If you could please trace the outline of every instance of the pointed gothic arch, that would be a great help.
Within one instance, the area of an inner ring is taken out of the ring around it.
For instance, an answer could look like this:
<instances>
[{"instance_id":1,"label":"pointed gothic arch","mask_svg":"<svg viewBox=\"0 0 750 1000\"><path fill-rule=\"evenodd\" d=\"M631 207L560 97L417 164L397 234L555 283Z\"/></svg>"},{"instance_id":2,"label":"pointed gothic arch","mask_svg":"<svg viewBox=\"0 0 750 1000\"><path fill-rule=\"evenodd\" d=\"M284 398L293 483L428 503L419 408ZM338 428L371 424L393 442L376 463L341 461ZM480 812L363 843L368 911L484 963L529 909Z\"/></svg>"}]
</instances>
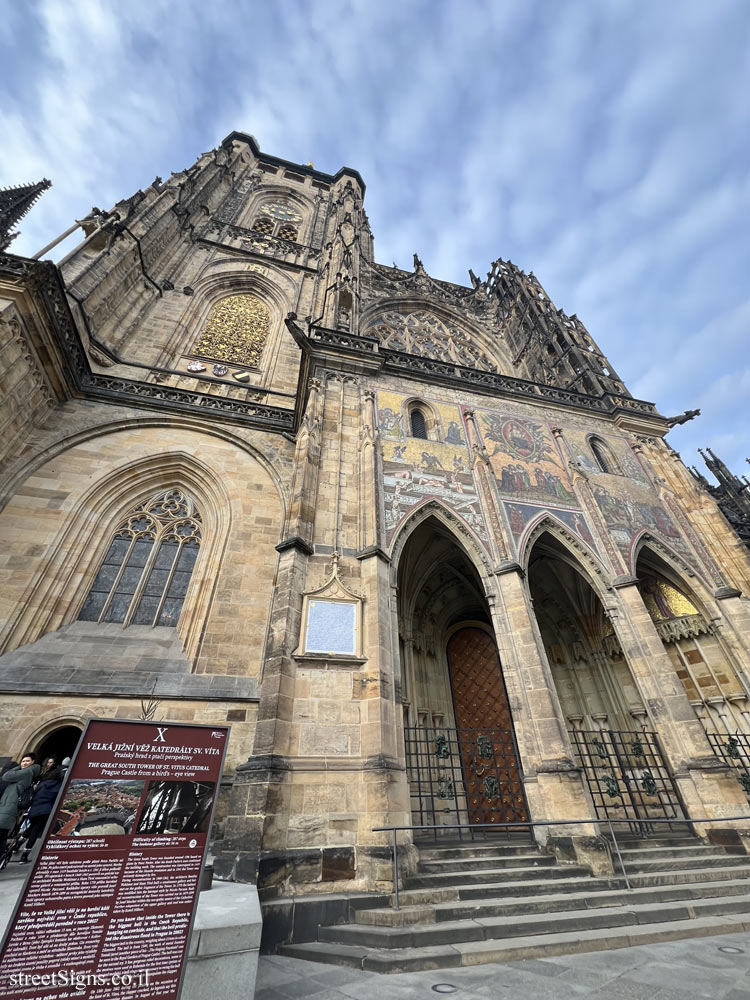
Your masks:
<instances>
[{"instance_id":1,"label":"pointed gothic arch","mask_svg":"<svg viewBox=\"0 0 750 1000\"><path fill-rule=\"evenodd\" d=\"M206 543L198 556L200 572L191 581L177 632L188 656L197 652L202 622L206 616L232 519L230 498L224 482L201 460L186 452L166 452L128 462L102 476L85 491L50 543L49 554L39 574L30 581L15 613L11 616L2 651L35 641L43 635L75 620L105 556L115 526L124 520L133 506L161 489L175 487L184 489L197 499L202 513ZM65 611L61 613L52 594L65 593Z\"/></svg>"},{"instance_id":2,"label":"pointed gothic arch","mask_svg":"<svg viewBox=\"0 0 750 1000\"><path fill-rule=\"evenodd\" d=\"M427 321L431 319L437 322L441 331L441 340L456 336L460 344L452 353L440 352L440 345L436 344L439 353L431 352L428 336L419 349L407 352L421 354L451 363L477 367L477 360L481 355L490 368L501 374L508 374L513 370L504 348L497 340L490 337L486 330L464 313L460 313L436 301L413 296L398 298L390 297L378 300L364 311L360 321L360 329L364 336L379 336L373 332L379 327L388 324L389 320L406 323L410 317ZM397 338L391 346L396 350L405 350ZM466 356L461 361L462 346L466 342Z\"/></svg>"},{"instance_id":3,"label":"pointed gothic arch","mask_svg":"<svg viewBox=\"0 0 750 1000\"><path fill-rule=\"evenodd\" d=\"M519 546L519 563L527 574L529 562L534 545L543 534L547 533L555 537L569 554L571 562L587 579L601 600L604 593L609 589L610 577L606 567L596 553L577 535L551 512L544 512L528 526Z\"/></svg>"},{"instance_id":4,"label":"pointed gothic arch","mask_svg":"<svg viewBox=\"0 0 750 1000\"><path fill-rule=\"evenodd\" d=\"M181 316L159 357L157 363L164 367L177 367L185 371L188 362L206 357L205 352L194 353L202 334L215 311L226 301L238 297L249 297L267 312L267 330L262 348L254 364L268 379L273 373L281 345L290 336L283 321L285 316L293 309L295 300L293 286L281 268L274 268L271 263L262 267L250 261L229 258L209 263L192 283L192 295L188 298ZM230 364L246 366L244 362L229 360Z\"/></svg>"},{"instance_id":5,"label":"pointed gothic arch","mask_svg":"<svg viewBox=\"0 0 750 1000\"><path fill-rule=\"evenodd\" d=\"M469 559L480 574L487 593L492 593L492 588L488 586L492 571L487 551L481 541L472 530L455 512L435 498L425 500L411 511L397 529L389 547L389 555L392 565L392 573L397 572L398 564L404 548L413 532L425 521L433 516L456 538L456 542L465 550Z\"/></svg>"},{"instance_id":6,"label":"pointed gothic arch","mask_svg":"<svg viewBox=\"0 0 750 1000\"><path fill-rule=\"evenodd\" d=\"M484 559L475 562L469 547L437 504L424 504L399 537L393 566L398 628L398 656L404 715L406 759L414 821L435 823L519 821L528 817L510 699L497 644L490 576L482 573ZM431 762L436 752L439 758L436 769Z\"/></svg>"},{"instance_id":7,"label":"pointed gothic arch","mask_svg":"<svg viewBox=\"0 0 750 1000\"><path fill-rule=\"evenodd\" d=\"M255 228L256 220L266 216L273 219L274 223L289 223L297 227L297 242L302 243L309 242L312 215L314 206L309 198L289 187L281 184L266 181L261 189L257 190L248 201L235 225L241 228L251 230ZM288 210L289 218L282 218L283 212L276 212L272 207L281 204Z\"/></svg>"},{"instance_id":8,"label":"pointed gothic arch","mask_svg":"<svg viewBox=\"0 0 750 1000\"><path fill-rule=\"evenodd\" d=\"M670 551L650 537L641 541L633 563L644 603L693 710L710 738L715 734L750 733L750 679L727 634L716 625L722 622L722 616L711 593L695 573L684 574L668 557Z\"/></svg>"},{"instance_id":9,"label":"pointed gothic arch","mask_svg":"<svg viewBox=\"0 0 750 1000\"><path fill-rule=\"evenodd\" d=\"M99 421L73 434L67 434L51 442L47 447L24 459L3 484L3 494L0 498L0 513L10 497L18 490L21 484L49 461L77 446L101 437L135 428L174 429L199 432L207 438L227 442L259 463L272 480L284 508L288 506L288 491L274 462L254 444L247 441L227 426L217 427L202 422L193 417L181 416L167 417L146 415L135 420L131 417L113 419L105 422Z\"/></svg>"},{"instance_id":10,"label":"pointed gothic arch","mask_svg":"<svg viewBox=\"0 0 750 1000\"><path fill-rule=\"evenodd\" d=\"M646 712L636 679L632 673L615 634L610 617L611 597L608 593L607 578L592 556L582 557L582 549L572 544L558 526L543 519L526 550L525 568L535 617L561 707L570 731L606 729L631 730Z\"/></svg>"},{"instance_id":11,"label":"pointed gothic arch","mask_svg":"<svg viewBox=\"0 0 750 1000\"><path fill-rule=\"evenodd\" d=\"M638 561L644 549L651 549L671 570L677 580L683 581L683 585L694 591L697 599L707 611L711 607L711 613L715 614L716 610L712 595L712 589L710 583L666 542L648 529L644 529L635 535L631 543L629 565L631 572L635 574ZM690 584L685 583L686 579L691 581Z\"/></svg>"},{"instance_id":12,"label":"pointed gothic arch","mask_svg":"<svg viewBox=\"0 0 750 1000\"><path fill-rule=\"evenodd\" d=\"M37 748L41 747L45 741L57 731L64 729L78 729L82 734L90 717L90 712L85 705L69 707L63 713L58 706L36 713L32 721L24 720L13 730L13 743L17 752L15 759L19 760L24 751L31 749L36 752Z\"/></svg>"}]
</instances>

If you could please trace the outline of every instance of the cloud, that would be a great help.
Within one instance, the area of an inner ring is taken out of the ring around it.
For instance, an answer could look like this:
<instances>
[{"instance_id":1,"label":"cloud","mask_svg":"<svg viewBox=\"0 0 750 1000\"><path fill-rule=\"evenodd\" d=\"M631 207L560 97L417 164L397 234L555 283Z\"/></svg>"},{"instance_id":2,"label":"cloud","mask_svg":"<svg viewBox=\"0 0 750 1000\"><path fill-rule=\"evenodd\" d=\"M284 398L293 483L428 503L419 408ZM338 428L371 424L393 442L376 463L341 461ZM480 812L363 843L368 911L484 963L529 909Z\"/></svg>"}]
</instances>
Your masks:
<instances>
[{"instance_id":1,"label":"cloud","mask_svg":"<svg viewBox=\"0 0 750 1000\"><path fill-rule=\"evenodd\" d=\"M407 265L416 249L433 275L464 282L469 266L481 275L498 255L536 273L557 305L579 315L636 395L651 396L664 412L701 404L703 418L674 432L692 461L697 444L713 445L737 469L749 448L750 420L737 398L746 395L747 285L750 131L749 7L741 0L661 5L638 0L611 0L606 5L500 0L397 3L359 0L281 0L274 4L149 0L112 4L103 0L40 0L7 6L0 27L0 57L4 62L0 123L3 145L0 185L50 176L54 185L24 221L15 251L32 253L95 204L106 207L171 170L180 170L234 129L253 133L266 151L333 172L345 163L360 170L368 186L366 202L379 260Z\"/></svg>"}]
</instances>

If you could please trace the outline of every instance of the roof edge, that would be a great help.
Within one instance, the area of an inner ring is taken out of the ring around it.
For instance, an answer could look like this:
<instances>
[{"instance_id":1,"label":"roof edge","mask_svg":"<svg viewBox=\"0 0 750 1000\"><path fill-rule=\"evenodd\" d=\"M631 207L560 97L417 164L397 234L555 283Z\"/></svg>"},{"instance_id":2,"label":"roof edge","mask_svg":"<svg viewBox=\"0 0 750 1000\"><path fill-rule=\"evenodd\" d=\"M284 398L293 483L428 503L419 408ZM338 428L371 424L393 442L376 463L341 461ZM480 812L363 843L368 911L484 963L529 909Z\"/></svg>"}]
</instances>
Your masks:
<instances>
[{"instance_id":1,"label":"roof edge","mask_svg":"<svg viewBox=\"0 0 750 1000\"><path fill-rule=\"evenodd\" d=\"M226 145L234 141L244 142L250 147L253 153L257 158L274 165L292 168L296 171L333 184L343 176L353 177L359 184L364 195L366 188L365 182L358 171L346 166L342 167L333 175L316 169L307 165L295 163L286 159L262 152L256 138L251 134L237 131L233 131L223 139L221 145Z\"/></svg>"}]
</instances>

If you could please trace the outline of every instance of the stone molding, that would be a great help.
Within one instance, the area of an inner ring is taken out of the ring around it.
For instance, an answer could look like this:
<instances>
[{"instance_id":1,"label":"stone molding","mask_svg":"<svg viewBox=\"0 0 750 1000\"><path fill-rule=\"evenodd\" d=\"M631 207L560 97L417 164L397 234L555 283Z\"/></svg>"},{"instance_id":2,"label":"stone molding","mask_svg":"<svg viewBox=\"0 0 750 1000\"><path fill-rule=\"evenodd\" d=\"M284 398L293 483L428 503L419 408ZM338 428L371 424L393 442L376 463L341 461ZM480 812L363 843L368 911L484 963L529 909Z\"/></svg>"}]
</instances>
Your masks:
<instances>
[{"instance_id":1,"label":"stone molding","mask_svg":"<svg viewBox=\"0 0 750 1000\"><path fill-rule=\"evenodd\" d=\"M272 431L294 430L294 410L261 403L211 395L195 391L92 372L69 307L62 279L55 265L46 261L37 261L0 253L0 277L25 282L38 293L37 298L45 307L63 356L65 377L73 391L87 398L145 406L151 409L164 409L195 413L213 412L229 421L245 423Z\"/></svg>"}]
</instances>

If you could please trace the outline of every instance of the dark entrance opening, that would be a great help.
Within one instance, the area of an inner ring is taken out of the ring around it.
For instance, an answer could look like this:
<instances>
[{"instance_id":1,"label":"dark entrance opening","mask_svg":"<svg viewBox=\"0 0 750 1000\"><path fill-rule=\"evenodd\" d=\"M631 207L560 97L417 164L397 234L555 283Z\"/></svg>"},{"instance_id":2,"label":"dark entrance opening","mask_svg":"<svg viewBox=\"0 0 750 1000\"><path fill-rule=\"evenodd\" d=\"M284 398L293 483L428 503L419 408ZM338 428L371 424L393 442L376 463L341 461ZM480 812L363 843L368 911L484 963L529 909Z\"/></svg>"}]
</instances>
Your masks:
<instances>
[{"instance_id":1,"label":"dark entrance opening","mask_svg":"<svg viewBox=\"0 0 750 1000\"><path fill-rule=\"evenodd\" d=\"M47 757L54 756L59 764L65 757L72 757L80 740L82 733L81 729L76 726L68 725L55 730L47 735L34 750L40 765Z\"/></svg>"},{"instance_id":2,"label":"dark entrance opening","mask_svg":"<svg viewBox=\"0 0 750 1000\"><path fill-rule=\"evenodd\" d=\"M398 562L399 630L405 745L413 824L421 827L496 824L501 835L506 832L500 824L528 820L512 719L482 580L472 560L452 532L436 518L428 518L411 534ZM456 837L455 828L445 832Z\"/></svg>"}]
</instances>

